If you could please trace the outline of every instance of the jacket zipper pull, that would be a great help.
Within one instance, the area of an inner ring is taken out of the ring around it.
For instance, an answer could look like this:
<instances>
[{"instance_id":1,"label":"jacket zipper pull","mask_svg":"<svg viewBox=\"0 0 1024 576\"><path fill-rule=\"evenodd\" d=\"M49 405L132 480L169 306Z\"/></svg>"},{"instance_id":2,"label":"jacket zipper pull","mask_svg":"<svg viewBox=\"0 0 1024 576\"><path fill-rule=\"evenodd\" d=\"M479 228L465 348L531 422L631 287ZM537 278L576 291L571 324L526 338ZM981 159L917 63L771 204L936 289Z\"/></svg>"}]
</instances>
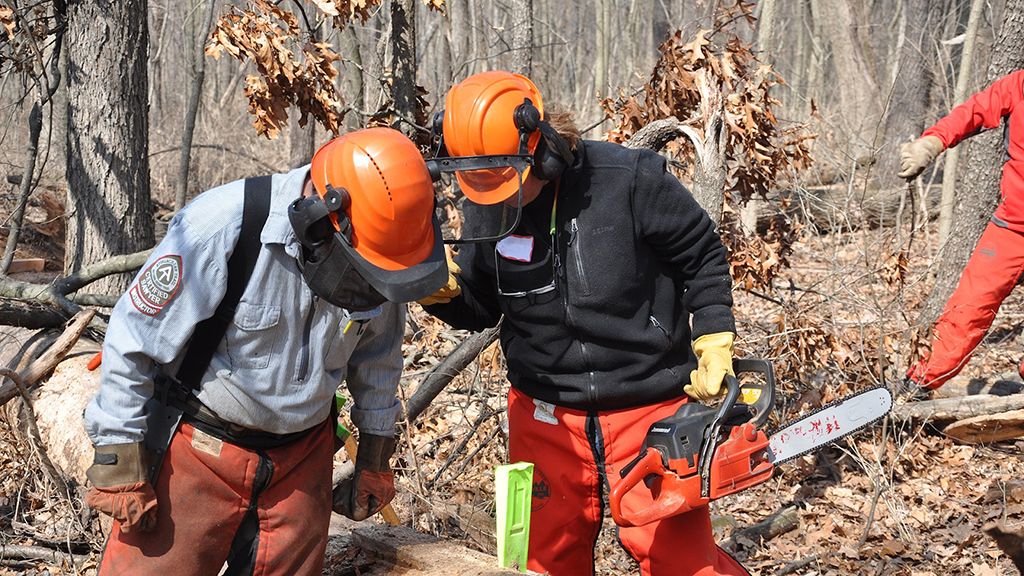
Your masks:
<instances>
[{"instance_id":1,"label":"jacket zipper pull","mask_svg":"<svg viewBox=\"0 0 1024 576\"><path fill-rule=\"evenodd\" d=\"M570 223L570 236L567 243L567 246L571 246L576 238L578 233L577 219L573 218Z\"/></svg>"}]
</instances>

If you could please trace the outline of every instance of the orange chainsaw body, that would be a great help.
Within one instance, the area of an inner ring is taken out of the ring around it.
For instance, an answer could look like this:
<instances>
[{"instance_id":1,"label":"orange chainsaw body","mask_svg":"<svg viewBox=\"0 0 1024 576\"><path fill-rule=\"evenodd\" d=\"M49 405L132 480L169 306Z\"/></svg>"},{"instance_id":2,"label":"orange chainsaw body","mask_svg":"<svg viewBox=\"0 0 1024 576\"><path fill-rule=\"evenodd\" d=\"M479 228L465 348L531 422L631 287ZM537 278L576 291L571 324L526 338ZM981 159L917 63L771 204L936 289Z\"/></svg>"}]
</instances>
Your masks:
<instances>
[{"instance_id":1,"label":"orange chainsaw body","mask_svg":"<svg viewBox=\"0 0 1024 576\"><path fill-rule=\"evenodd\" d=\"M770 458L768 437L760 427L765 421L774 401L774 382L769 363L759 360L736 360L736 372L746 371L764 373L768 381L760 386L760 402L751 406L736 403L740 388L735 378L728 378L729 392L721 407L715 409L695 403L684 404L674 416L651 425L639 456L622 470L622 479L612 487L609 499L612 515L617 524L625 527L645 525L707 505L711 501L740 491L768 480L774 472L774 466ZM654 502L637 510L622 506L623 497L633 490L650 490Z\"/></svg>"}]
</instances>

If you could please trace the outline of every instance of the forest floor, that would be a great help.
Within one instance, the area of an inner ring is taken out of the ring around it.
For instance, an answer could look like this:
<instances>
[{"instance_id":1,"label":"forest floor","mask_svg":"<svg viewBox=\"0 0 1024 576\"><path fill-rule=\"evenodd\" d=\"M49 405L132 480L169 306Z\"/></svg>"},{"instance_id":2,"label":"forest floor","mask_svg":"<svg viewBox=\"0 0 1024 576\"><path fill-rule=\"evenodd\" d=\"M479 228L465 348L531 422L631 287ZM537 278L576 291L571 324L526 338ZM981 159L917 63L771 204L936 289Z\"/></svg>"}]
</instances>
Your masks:
<instances>
[{"instance_id":1,"label":"forest floor","mask_svg":"<svg viewBox=\"0 0 1024 576\"><path fill-rule=\"evenodd\" d=\"M773 480L711 505L716 535L755 575L946 574L982 576L1016 574L1014 567L980 528L989 520L1000 520L1013 530L1024 523L1024 442L1005 442L981 446L958 445L924 422L904 427L889 422L781 467ZM775 290L756 294L736 289L739 354L774 359L780 379L781 396L776 423L854 390L894 380L907 366L914 313L931 284L927 277L935 240L920 229L911 243L907 227L819 235L807 231L791 257L791 268L774 281ZM477 550L494 554L493 467L507 461L504 360L494 345L450 385L417 422L404 431L397 462L399 496L394 505L403 522L417 530L455 540ZM53 506L44 495L53 493L22 481L26 449L13 431L14 410L4 409L0 421L0 544L35 544L25 524L46 524ZM1024 348L1024 294L1019 291L1007 299L990 334L958 380L965 381L1015 372ZM403 397L464 338L412 305L405 347L406 373L401 389ZM596 551L596 572L602 576L638 573L636 566L616 542L614 524L607 517ZM798 527L764 543L729 537L789 506L796 506ZM41 561L11 564L0 557L0 575L76 573ZM89 546L74 551L88 557L77 572L91 575L103 537L92 520ZM54 258L53 246L27 244L27 255ZM70 507L80 517L80 501Z\"/></svg>"}]
</instances>

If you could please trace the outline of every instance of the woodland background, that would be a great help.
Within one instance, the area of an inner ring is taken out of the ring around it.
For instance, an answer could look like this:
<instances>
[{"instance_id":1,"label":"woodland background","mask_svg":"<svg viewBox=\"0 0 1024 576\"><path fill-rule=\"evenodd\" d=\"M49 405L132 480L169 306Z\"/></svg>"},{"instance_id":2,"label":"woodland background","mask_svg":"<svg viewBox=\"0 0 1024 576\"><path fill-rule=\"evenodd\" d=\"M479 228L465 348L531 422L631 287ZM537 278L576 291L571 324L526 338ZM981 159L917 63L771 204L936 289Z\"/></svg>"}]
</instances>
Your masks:
<instances>
[{"instance_id":1,"label":"woodland background","mask_svg":"<svg viewBox=\"0 0 1024 576\"><path fill-rule=\"evenodd\" d=\"M78 351L103 336L104 315L178 206L218 183L304 164L331 133L373 124L396 125L430 150L429 120L450 84L481 70L504 68L525 72L540 86L546 101L573 110L586 136L658 148L719 223L733 262L740 354L773 359L782 384L778 422L865 385L893 385L919 350L996 202L1002 154L1000 130L992 130L945 154L913 184L895 178L898 148L968 95L1024 63L1024 0L505 0L114 1L0 0L0 211L5 250L0 266L0 322L14 327L5 335L6 357L21 370L73 313L97 307ZM714 504L716 534L757 574L1011 574L1014 564L980 528L993 519L1009 532L1019 531L1024 512L1021 444L987 435L966 444L941 417L903 412L878 429L785 467L772 482ZM440 324L412 305L407 338L403 399L423 414L403 426L397 512L412 527L493 553L493 465L504 462L504 362L491 334L473 337ZM81 475L58 431L79 426L80 407L46 408L45 392L59 378L85 380L81 358L63 364L47 385L37 376L22 395L9 380L0 385L0 546L0 563L15 573L89 573L103 541L97 522L81 505ZM1001 414L1017 405L1024 316L1017 293L1007 300L991 332L964 373L941 391L944 396L981 395ZM636 573L607 528L597 549L599 574ZM458 191L445 184L438 189L448 226L459 227ZM765 518L773 522L766 531L749 530Z\"/></svg>"}]
</instances>

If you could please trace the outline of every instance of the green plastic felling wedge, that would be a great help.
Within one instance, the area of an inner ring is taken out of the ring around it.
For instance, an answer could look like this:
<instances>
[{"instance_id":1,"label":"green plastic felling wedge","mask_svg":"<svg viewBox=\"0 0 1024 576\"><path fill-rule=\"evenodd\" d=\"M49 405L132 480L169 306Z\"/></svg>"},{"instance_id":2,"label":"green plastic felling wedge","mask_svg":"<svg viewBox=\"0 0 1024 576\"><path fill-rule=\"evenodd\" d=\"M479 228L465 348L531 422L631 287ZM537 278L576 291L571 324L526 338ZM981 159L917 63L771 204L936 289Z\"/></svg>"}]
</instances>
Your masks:
<instances>
[{"instance_id":1,"label":"green plastic felling wedge","mask_svg":"<svg viewBox=\"0 0 1024 576\"><path fill-rule=\"evenodd\" d=\"M345 396L342 395L340 391L336 391L335 396L335 410L338 416L335 422L335 435L343 442L347 439L351 432L341 423L341 417L346 400Z\"/></svg>"},{"instance_id":2,"label":"green plastic felling wedge","mask_svg":"<svg viewBox=\"0 0 1024 576\"><path fill-rule=\"evenodd\" d=\"M525 572L527 568L533 476L534 465L532 463L520 462L512 464L498 466L495 470L495 482L498 562L500 567Z\"/></svg>"}]
</instances>

